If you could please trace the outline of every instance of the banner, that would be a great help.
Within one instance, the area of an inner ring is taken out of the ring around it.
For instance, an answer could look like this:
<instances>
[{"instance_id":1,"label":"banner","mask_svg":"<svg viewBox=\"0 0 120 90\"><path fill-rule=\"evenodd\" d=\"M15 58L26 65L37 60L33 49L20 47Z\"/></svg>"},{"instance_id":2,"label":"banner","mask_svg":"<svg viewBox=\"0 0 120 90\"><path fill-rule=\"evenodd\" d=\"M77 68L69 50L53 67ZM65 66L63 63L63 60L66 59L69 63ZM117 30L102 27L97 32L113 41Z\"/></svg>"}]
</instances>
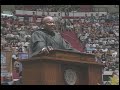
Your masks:
<instances>
[{"instance_id":1,"label":"banner","mask_svg":"<svg viewBox=\"0 0 120 90\"><path fill-rule=\"evenodd\" d=\"M12 81L12 51L2 51L1 54L1 84L4 83L11 81Z\"/></svg>"}]
</instances>

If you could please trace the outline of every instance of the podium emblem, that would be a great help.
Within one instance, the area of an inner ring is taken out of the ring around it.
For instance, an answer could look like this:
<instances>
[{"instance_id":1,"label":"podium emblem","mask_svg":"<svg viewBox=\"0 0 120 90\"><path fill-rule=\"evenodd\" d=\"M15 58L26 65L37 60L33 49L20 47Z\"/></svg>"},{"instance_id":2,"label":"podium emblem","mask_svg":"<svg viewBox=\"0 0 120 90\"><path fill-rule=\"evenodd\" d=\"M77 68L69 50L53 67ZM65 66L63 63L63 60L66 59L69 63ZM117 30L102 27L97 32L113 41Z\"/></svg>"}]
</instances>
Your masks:
<instances>
[{"instance_id":1,"label":"podium emblem","mask_svg":"<svg viewBox=\"0 0 120 90\"><path fill-rule=\"evenodd\" d=\"M75 85L77 78L76 72L75 71L71 69L66 69L68 70L65 70L64 76L65 80L68 85Z\"/></svg>"}]
</instances>

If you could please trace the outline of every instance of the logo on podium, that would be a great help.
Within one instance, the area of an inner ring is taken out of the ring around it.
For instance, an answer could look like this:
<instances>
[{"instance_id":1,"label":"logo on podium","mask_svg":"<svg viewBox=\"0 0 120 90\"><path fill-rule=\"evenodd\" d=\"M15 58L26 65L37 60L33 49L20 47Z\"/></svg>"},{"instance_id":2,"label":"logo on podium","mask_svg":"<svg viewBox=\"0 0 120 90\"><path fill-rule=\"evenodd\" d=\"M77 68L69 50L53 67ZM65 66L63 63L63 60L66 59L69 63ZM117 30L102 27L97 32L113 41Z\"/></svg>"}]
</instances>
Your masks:
<instances>
[{"instance_id":1,"label":"logo on podium","mask_svg":"<svg viewBox=\"0 0 120 90\"><path fill-rule=\"evenodd\" d=\"M75 85L77 78L76 72L75 71L71 69L67 69L66 71L65 69L64 78L65 78L65 82L69 85Z\"/></svg>"}]
</instances>

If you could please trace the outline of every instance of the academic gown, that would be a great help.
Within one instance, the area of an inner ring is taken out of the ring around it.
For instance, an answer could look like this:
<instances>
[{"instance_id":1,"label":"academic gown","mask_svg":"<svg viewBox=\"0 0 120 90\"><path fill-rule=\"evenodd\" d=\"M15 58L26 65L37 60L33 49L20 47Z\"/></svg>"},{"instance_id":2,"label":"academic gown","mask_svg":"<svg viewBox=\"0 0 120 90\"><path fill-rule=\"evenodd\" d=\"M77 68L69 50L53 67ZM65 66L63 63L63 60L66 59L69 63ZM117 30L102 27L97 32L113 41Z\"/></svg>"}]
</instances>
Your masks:
<instances>
[{"instance_id":1,"label":"academic gown","mask_svg":"<svg viewBox=\"0 0 120 90\"><path fill-rule=\"evenodd\" d=\"M40 51L41 53L42 48L49 46L52 46L54 50L55 49L69 50L73 51L77 52L75 51L79 52L79 51L71 47L71 45L65 40L64 39L60 34L59 32L44 30L46 29L38 29L40 30L36 30L35 33L34 31L31 37L31 45L30 43L31 47L30 45L31 51L31 56L37 55Z\"/></svg>"}]
</instances>

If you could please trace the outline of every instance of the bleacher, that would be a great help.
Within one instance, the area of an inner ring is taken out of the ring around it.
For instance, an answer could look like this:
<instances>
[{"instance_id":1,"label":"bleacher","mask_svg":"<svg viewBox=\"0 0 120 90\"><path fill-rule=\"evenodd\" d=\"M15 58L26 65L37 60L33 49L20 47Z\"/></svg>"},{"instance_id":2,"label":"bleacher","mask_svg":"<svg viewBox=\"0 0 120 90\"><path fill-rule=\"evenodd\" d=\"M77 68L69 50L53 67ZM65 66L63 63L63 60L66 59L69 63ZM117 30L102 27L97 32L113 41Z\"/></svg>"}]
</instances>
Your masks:
<instances>
[{"instance_id":1,"label":"bleacher","mask_svg":"<svg viewBox=\"0 0 120 90\"><path fill-rule=\"evenodd\" d=\"M112 71L119 70L119 32L119 17L115 16L117 15L111 14L111 17L113 18L108 18L107 16L103 16L103 18L101 18L102 14L109 15L105 12L101 13L100 12L97 18L96 13L98 13L99 12L94 12L93 17L95 18L91 19L90 17L92 13L93 12L86 12L86 14L89 16L85 17L85 13L84 13L78 14L81 12L76 12L76 15L74 12L75 15L71 17L72 16L65 16L65 12L63 12L59 17L62 18L57 20L59 20L58 27L59 25L62 27L59 27L59 31L64 39L70 43L72 47L82 52L88 53L95 54L97 58L97 61L99 61L103 63L105 63L104 71ZM29 42L31 35L32 32L38 28L40 28L41 27L41 17L38 17L40 20L38 20L39 22L40 24L38 24L38 22L30 22L32 21L32 17L29 17L30 21L25 22L24 17L21 19L18 14L16 18L15 16L11 17L1 16L1 33L2 41L1 46L3 50L9 50L9 49L13 50L13 55L18 58L19 57L18 53L25 53L29 54L29 46L30 42ZM57 14L60 12L52 12L51 15ZM69 27L67 27L67 23L71 23L69 25ZM23 10L20 12L19 12L19 10L15 12L23 13L22 12ZM42 15L42 13L40 11L38 14ZM70 12L69 15L71 15L74 13ZM28 13L32 15L32 11ZM13 59L17 59L15 58L13 57ZM57 18L59 16L55 17ZM105 56L105 57L103 56L104 54ZM62 16L63 14L63 18ZM77 26L76 24L77 22Z\"/></svg>"}]
</instances>

